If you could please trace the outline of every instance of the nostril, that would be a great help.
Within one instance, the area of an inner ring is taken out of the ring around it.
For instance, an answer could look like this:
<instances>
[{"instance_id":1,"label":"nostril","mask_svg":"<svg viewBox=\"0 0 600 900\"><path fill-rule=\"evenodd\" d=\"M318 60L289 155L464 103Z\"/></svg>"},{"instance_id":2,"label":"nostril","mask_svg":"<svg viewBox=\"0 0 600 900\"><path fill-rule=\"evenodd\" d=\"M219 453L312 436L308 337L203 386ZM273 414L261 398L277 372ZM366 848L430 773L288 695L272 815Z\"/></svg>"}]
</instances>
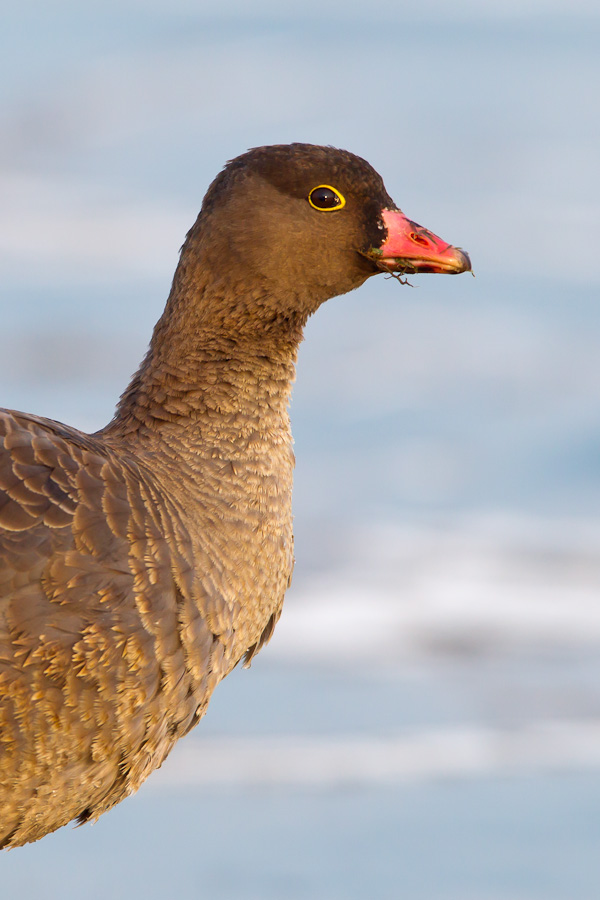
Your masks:
<instances>
[{"instance_id":1,"label":"nostril","mask_svg":"<svg viewBox=\"0 0 600 900\"><path fill-rule=\"evenodd\" d=\"M410 238L412 241L425 247L429 247L429 243L426 238L419 234L415 232L410 232Z\"/></svg>"}]
</instances>

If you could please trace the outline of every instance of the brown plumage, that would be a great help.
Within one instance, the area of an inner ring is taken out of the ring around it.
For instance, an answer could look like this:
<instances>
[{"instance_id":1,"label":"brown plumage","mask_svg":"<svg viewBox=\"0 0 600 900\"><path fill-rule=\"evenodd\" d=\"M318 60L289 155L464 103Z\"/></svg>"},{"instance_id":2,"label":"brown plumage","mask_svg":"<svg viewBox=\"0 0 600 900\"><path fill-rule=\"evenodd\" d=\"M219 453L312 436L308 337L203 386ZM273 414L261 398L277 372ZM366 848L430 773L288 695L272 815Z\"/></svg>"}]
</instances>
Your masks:
<instances>
[{"instance_id":1,"label":"brown plumage","mask_svg":"<svg viewBox=\"0 0 600 900\"><path fill-rule=\"evenodd\" d=\"M135 790L204 713L215 685L245 656L249 660L272 635L293 568L291 501L293 458L287 410L297 349L307 317L327 298L354 289L379 270L459 272L469 268L468 258L400 215L377 174L366 162L344 151L299 144L253 150L229 164L208 190L199 218L187 236L164 314L155 329L148 354L121 400L112 423L94 435L85 435L60 423L17 412L0 411L0 846L13 847L37 839L74 819L93 819Z\"/></svg>"}]
</instances>

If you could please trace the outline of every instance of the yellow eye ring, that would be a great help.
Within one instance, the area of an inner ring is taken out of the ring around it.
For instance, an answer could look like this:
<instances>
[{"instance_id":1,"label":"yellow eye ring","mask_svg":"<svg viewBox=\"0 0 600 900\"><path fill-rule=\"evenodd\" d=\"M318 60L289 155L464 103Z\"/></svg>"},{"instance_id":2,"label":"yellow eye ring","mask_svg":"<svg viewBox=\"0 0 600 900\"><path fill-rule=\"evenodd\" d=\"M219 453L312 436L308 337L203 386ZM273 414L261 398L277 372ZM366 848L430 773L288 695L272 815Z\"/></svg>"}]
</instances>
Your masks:
<instances>
[{"instance_id":1,"label":"yellow eye ring","mask_svg":"<svg viewBox=\"0 0 600 900\"><path fill-rule=\"evenodd\" d=\"M311 190L308 196L308 200L311 206L319 211L330 212L342 209L346 203L344 196L336 189L329 185L323 184L317 186Z\"/></svg>"}]
</instances>

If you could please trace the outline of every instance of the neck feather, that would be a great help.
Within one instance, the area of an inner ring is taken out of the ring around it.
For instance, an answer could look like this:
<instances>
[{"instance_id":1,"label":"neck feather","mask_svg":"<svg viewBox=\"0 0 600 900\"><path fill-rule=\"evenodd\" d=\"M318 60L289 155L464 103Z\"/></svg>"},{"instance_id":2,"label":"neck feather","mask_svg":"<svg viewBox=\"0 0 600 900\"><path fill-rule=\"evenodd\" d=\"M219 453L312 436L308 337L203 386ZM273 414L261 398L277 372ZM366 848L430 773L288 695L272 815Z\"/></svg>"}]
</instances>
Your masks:
<instances>
[{"instance_id":1,"label":"neck feather","mask_svg":"<svg viewBox=\"0 0 600 900\"><path fill-rule=\"evenodd\" d=\"M287 407L295 372L295 361L307 315L287 316L270 314L277 304L259 287L250 293L243 286L210 277L210 273L182 257L164 313L155 328L148 353L120 400L115 417L103 432L107 436L148 436L195 430L201 422L203 434L212 430L229 439L243 421L250 427L274 425L273 418L287 418Z\"/></svg>"}]
</instances>

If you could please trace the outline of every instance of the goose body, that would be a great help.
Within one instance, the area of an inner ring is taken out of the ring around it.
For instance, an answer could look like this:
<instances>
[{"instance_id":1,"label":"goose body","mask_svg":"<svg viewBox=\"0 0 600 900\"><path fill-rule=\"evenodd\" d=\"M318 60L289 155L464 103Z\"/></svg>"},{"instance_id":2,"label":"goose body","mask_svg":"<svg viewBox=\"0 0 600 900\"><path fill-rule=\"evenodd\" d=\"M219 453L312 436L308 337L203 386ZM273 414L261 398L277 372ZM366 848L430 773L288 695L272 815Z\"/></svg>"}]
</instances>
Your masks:
<instances>
[{"instance_id":1,"label":"goose body","mask_svg":"<svg viewBox=\"0 0 600 900\"><path fill-rule=\"evenodd\" d=\"M187 236L164 314L155 329L148 354L121 399L113 422L92 436L53 421L14 411L0 410L0 846L12 847L33 841L71 821L93 819L137 789L181 737L202 717L215 686L242 658L249 660L272 635L294 565L291 502L293 458L288 408L298 346L306 320L327 298L353 289L378 272L459 272L471 269L467 255L406 219L393 203L376 172L361 158L334 148L297 144L253 149L229 164L208 189L199 218Z\"/></svg>"}]
</instances>

